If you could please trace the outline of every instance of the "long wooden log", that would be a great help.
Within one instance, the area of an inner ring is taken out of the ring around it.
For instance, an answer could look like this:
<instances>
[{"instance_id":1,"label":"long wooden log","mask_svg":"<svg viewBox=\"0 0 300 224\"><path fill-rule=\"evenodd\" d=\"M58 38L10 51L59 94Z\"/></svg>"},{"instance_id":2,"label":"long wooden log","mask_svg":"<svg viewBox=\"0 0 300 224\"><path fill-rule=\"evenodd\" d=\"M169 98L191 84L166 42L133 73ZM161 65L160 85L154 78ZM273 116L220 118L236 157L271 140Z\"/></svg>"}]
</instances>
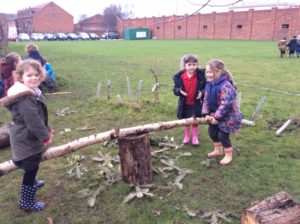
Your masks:
<instances>
[{"instance_id":1,"label":"long wooden log","mask_svg":"<svg viewBox=\"0 0 300 224\"><path fill-rule=\"evenodd\" d=\"M7 96L0 99L0 106L7 106L13 103L18 101L24 97L29 95L33 95L35 94L34 91L26 90L27 91L23 91L17 94L11 96Z\"/></svg>"},{"instance_id":2,"label":"long wooden log","mask_svg":"<svg viewBox=\"0 0 300 224\"><path fill-rule=\"evenodd\" d=\"M47 160L60 157L67 154L74 152L87 146L104 142L115 138L141 134L150 132L155 131L159 131L166 130L186 125L192 124L207 123L203 118L191 118L187 119L178 120L163 122L147 124L134 127L119 129L112 129L112 130L84 137L60 146L48 148L43 154L43 160ZM16 170L17 168L11 160L0 164L0 176L6 175L12 171Z\"/></svg>"},{"instance_id":3,"label":"long wooden log","mask_svg":"<svg viewBox=\"0 0 300 224\"><path fill-rule=\"evenodd\" d=\"M275 133L278 138L284 130L291 124L293 120L291 118L287 120Z\"/></svg>"}]
</instances>

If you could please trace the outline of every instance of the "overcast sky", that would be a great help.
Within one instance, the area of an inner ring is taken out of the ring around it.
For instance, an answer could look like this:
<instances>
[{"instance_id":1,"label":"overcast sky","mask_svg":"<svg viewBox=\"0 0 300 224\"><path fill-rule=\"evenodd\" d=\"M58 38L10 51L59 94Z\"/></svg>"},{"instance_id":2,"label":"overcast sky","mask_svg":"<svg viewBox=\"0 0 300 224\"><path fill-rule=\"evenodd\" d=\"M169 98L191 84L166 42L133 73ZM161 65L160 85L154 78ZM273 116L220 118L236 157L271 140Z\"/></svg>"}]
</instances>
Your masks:
<instances>
[{"instance_id":1,"label":"overcast sky","mask_svg":"<svg viewBox=\"0 0 300 224\"><path fill-rule=\"evenodd\" d=\"M52 1L74 16L74 22L77 22L80 16L84 14L88 16L92 16L99 13L102 14L103 10L111 4L120 5L124 10L131 11L133 17L148 17L165 15L165 16L177 14L178 15L190 14L198 10L202 4L206 3L209 0L137 0L86 0L82 1L76 0L54 0ZM35 6L49 2L48 0L6 0L5 4L1 4L0 11L2 13L15 13L19 10ZM273 3L275 4L279 3L283 4L288 3L300 5L300 0L245 0L238 3L236 6L259 4L269 4ZM208 13L214 11L227 11L228 7L206 7L199 12L204 13ZM237 2L237 0L211 0L209 4L214 5L223 5ZM241 9L233 9L236 11Z\"/></svg>"}]
</instances>

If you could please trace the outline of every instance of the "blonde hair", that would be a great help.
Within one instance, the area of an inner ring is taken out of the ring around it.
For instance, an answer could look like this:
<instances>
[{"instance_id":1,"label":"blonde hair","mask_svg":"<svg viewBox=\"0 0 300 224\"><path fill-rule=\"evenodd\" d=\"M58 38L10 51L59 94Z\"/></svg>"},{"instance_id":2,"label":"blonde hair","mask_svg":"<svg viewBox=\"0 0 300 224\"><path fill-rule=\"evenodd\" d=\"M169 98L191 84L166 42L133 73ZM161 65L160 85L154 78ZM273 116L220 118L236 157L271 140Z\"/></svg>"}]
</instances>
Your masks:
<instances>
[{"instance_id":1,"label":"blonde hair","mask_svg":"<svg viewBox=\"0 0 300 224\"><path fill-rule=\"evenodd\" d=\"M222 75L224 72L228 77L227 76L228 81L232 81L233 84L233 77L231 73L227 70L226 71L225 65L223 61L219 59L213 59L209 61L207 65L208 65L213 72L216 72L221 71Z\"/></svg>"},{"instance_id":2,"label":"blonde hair","mask_svg":"<svg viewBox=\"0 0 300 224\"><path fill-rule=\"evenodd\" d=\"M183 56L182 57L180 61L180 68L181 70L185 69L185 65L188 63L198 63L198 56L193 54L187 54Z\"/></svg>"},{"instance_id":3,"label":"blonde hair","mask_svg":"<svg viewBox=\"0 0 300 224\"><path fill-rule=\"evenodd\" d=\"M37 45L33 43L30 43L26 45L25 48L25 52L29 53L28 52L38 51L39 49Z\"/></svg>"},{"instance_id":4,"label":"blonde hair","mask_svg":"<svg viewBox=\"0 0 300 224\"><path fill-rule=\"evenodd\" d=\"M46 74L44 69L39 62L33 59L26 59L20 63L17 68L14 75L15 81L22 81L23 76L25 72L26 72L31 68L32 68L37 71L37 72L40 77L41 81L42 81L46 78Z\"/></svg>"}]
</instances>

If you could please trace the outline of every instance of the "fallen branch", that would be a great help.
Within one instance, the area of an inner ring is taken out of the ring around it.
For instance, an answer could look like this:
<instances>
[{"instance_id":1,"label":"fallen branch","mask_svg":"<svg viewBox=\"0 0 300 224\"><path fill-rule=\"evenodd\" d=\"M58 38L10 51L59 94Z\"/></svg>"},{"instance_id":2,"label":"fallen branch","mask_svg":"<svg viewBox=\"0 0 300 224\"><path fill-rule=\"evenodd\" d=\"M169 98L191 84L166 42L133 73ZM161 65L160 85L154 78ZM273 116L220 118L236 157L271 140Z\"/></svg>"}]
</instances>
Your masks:
<instances>
[{"instance_id":1,"label":"fallen branch","mask_svg":"<svg viewBox=\"0 0 300 224\"><path fill-rule=\"evenodd\" d=\"M137 126L128 128L120 129L115 129L108 131L96 134L81 138L63 145L49 148L43 153L43 160L47 160L60 157L67 154L74 152L87 146L100 143L116 138L121 137L125 137L131 135L135 135L155 131L161 131L192 124L206 123L204 118L190 118L188 119L177 120L171 121L154 123ZM7 174L12 171L17 169L14 163L10 160L0 164L0 176Z\"/></svg>"}]
</instances>

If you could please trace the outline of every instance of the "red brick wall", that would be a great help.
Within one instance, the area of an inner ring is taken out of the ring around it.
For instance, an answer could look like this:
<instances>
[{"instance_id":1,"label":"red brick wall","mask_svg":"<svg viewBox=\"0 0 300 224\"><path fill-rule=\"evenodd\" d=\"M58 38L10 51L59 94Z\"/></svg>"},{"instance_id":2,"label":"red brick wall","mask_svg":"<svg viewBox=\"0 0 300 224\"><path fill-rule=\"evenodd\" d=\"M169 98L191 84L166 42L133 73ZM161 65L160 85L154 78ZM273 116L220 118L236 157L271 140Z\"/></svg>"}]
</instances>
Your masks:
<instances>
[{"instance_id":1,"label":"red brick wall","mask_svg":"<svg viewBox=\"0 0 300 224\"><path fill-rule=\"evenodd\" d=\"M255 10L251 9L247 11L237 12L231 11L223 13L200 14L196 14L192 16L178 16L143 18L139 18L124 20L118 25L118 29L119 33L123 33L123 30L127 27L148 27L151 29L153 37L159 39L231 39L254 40L277 40L283 37L291 38L294 35L300 35L300 7L295 8L279 9L275 8L268 10ZM282 28L282 24L288 24L290 28Z\"/></svg>"},{"instance_id":2,"label":"red brick wall","mask_svg":"<svg viewBox=\"0 0 300 224\"><path fill-rule=\"evenodd\" d=\"M73 16L68 13L64 10L55 4L54 3L50 3L50 4L43 8L35 14L34 14L33 18L33 22L34 32L39 32L43 33L50 32L65 32L63 33L73 32L74 29Z\"/></svg>"}]
</instances>

